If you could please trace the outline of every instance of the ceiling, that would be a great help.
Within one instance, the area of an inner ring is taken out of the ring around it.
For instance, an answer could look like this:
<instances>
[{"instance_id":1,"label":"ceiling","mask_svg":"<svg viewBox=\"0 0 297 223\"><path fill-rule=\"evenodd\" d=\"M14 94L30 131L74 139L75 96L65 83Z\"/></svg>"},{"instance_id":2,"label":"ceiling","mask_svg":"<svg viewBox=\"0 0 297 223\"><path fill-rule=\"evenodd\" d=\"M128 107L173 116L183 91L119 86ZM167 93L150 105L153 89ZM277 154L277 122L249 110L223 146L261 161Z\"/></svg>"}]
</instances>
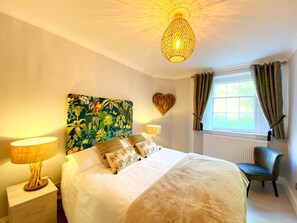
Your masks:
<instances>
[{"instance_id":1,"label":"ceiling","mask_svg":"<svg viewBox=\"0 0 297 223\"><path fill-rule=\"evenodd\" d=\"M42 1L38 0L0 0L0 12L7 14L51 32L122 63L153 77L176 79L181 78L202 70L211 68L216 69L238 65L271 58L288 58L297 47L297 0L291 0L87 0L83 1L61 0ZM178 6L186 7L191 12L188 21L192 27L196 37L196 44L194 52L190 58L182 63L174 64L167 61L163 56L160 49L160 43L162 35L169 23L168 16L170 12Z\"/></svg>"}]
</instances>

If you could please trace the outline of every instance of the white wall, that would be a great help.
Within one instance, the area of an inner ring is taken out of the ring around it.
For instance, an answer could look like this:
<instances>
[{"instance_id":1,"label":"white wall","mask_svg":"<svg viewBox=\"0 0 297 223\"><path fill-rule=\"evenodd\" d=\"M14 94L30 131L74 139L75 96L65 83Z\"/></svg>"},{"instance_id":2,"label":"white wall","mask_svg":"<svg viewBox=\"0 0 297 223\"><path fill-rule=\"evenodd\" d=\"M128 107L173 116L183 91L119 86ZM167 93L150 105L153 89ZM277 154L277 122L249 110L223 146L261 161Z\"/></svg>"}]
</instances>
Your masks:
<instances>
[{"instance_id":1,"label":"white wall","mask_svg":"<svg viewBox=\"0 0 297 223\"><path fill-rule=\"evenodd\" d=\"M297 192L295 189L295 183L297 183L297 113L296 115L297 109L297 102L296 104L297 98L297 63L297 51L295 51L295 52L289 60L290 77L289 98L290 109L289 115L290 113L289 120L288 143L288 173L286 174L287 180L288 181L291 188L295 195L296 201L297 199Z\"/></svg>"},{"instance_id":2,"label":"white wall","mask_svg":"<svg viewBox=\"0 0 297 223\"><path fill-rule=\"evenodd\" d=\"M175 80L176 100L175 107L172 116L173 121L172 122L172 142L171 147L184 152L188 152L192 150L192 133L191 129L192 123L192 111L191 107L192 103L191 90L191 77L177 80Z\"/></svg>"},{"instance_id":3,"label":"white wall","mask_svg":"<svg viewBox=\"0 0 297 223\"><path fill-rule=\"evenodd\" d=\"M157 136L157 143L163 146L173 148L180 151L187 152L192 151L192 119L192 93L191 84L192 80L189 76L189 78L185 78L176 80L156 79L154 81L154 89L153 93L159 92L165 94L169 93L175 95L176 99L176 102L173 108L170 110L163 116L160 113L155 107L153 110L153 123L162 125L162 133Z\"/></svg>"},{"instance_id":4,"label":"white wall","mask_svg":"<svg viewBox=\"0 0 297 223\"><path fill-rule=\"evenodd\" d=\"M156 136L156 142L160 145L166 147L171 147L172 141L172 132L171 134L172 126L172 117L173 111L175 108L175 106L167 112L164 116L153 106L153 117L152 124L157 124L162 126L161 133L161 134ZM156 93L168 94L172 94L176 97L176 93L174 84L174 80L160 79L154 79L153 94L152 92L151 98Z\"/></svg>"},{"instance_id":5,"label":"white wall","mask_svg":"<svg viewBox=\"0 0 297 223\"><path fill-rule=\"evenodd\" d=\"M134 104L134 121L133 128L134 132L142 132L144 125L153 119L153 109L151 100L154 79L148 76L112 60L50 33L0 13L0 100L1 104L0 115L0 218L7 216L7 200L5 187L27 181L30 175L29 166L12 164L9 158L10 143L18 139L46 135L58 137L58 156L44 162L43 175L49 175L55 183L60 180L62 163L65 159L65 135L67 100L67 93L77 93L96 96L132 100Z\"/></svg>"}]
</instances>

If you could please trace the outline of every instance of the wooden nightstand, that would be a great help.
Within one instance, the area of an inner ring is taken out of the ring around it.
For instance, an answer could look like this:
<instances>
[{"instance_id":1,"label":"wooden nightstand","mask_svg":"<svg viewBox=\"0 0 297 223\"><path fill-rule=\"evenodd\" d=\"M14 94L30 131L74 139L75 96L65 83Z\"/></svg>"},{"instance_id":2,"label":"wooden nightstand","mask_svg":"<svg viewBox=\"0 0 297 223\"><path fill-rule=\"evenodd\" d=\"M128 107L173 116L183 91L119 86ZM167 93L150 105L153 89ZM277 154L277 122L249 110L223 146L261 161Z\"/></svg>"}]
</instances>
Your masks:
<instances>
[{"instance_id":1,"label":"wooden nightstand","mask_svg":"<svg viewBox=\"0 0 297 223\"><path fill-rule=\"evenodd\" d=\"M53 183L48 177L48 185L45 187L39 190L28 192L23 189L24 185L28 182L8 187L7 186L7 191L9 210L9 223L37 223L53 223L57 222L57 188Z\"/></svg>"}]
</instances>

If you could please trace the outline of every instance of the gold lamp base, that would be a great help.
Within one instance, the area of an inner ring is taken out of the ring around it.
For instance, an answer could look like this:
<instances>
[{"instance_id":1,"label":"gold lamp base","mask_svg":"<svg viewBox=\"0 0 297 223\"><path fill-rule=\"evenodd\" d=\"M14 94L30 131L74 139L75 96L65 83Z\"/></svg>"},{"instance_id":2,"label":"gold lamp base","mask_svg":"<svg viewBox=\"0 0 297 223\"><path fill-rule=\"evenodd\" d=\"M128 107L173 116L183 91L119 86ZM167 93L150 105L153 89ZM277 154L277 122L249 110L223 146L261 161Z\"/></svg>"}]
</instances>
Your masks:
<instances>
[{"instance_id":1,"label":"gold lamp base","mask_svg":"<svg viewBox=\"0 0 297 223\"><path fill-rule=\"evenodd\" d=\"M151 134L151 138L152 138L155 143L156 141L156 134Z\"/></svg>"},{"instance_id":2,"label":"gold lamp base","mask_svg":"<svg viewBox=\"0 0 297 223\"><path fill-rule=\"evenodd\" d=\"M31 176L29 182L24 186L24 190L27 191L33 191L38 190L44 187L48 184L48 180L46 179L41 179L41 172L42 162L37 162L35 163L31 163L30 166Z\"/></svg>"},{"instance_id":3,"label":"gold lamp base","mask_svg":"<svg viewBox=\"0 0 297 223\"><path fill-rule=\"evenodd\" d=\"M35 191L40 189L44 187L48 184L48 180L46 179L41 179L41 183L39 184L35 187L30 187L29 184L30 186L30 182L25 185L24 188L25 191Z\"/></svg>"}]
</instances>

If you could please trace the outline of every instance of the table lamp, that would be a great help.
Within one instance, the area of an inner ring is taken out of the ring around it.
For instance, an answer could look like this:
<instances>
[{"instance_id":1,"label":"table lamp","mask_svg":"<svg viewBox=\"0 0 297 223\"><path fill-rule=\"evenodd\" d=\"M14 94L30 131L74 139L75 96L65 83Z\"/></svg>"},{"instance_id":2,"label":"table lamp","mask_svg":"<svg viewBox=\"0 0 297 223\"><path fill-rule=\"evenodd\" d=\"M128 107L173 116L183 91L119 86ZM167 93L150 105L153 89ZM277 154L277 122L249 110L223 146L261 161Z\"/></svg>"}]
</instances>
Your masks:
<instances>
[{"instance_id":1,"label":"table lamp","mask_svg":"<svg viewBox=\"0 0 297 223\"><path fill-rule=\"evenodd\" d=\"M32 138L21 140L16 141L11 143L11 147L10 154L11 162L17 164L30 164L31 176L29 181L24 187L24 191L32 191L40 189L44 187L48 184L48 179L41 179L41 173L42 161L49 159L57 154L57 137L39 137L37 138Z\"/></svg>"},{"instance_id":2,"label":"table lamp","mask_svg":"<svg viewBox=\"0 0 297 223\"><path fill-rule=\"evenodd\" d=\"M146 125L145 128L145 132L151 135L153 140L155 141L156 135L161 133L161 125Z\"/></svg>"}]
</instances>

